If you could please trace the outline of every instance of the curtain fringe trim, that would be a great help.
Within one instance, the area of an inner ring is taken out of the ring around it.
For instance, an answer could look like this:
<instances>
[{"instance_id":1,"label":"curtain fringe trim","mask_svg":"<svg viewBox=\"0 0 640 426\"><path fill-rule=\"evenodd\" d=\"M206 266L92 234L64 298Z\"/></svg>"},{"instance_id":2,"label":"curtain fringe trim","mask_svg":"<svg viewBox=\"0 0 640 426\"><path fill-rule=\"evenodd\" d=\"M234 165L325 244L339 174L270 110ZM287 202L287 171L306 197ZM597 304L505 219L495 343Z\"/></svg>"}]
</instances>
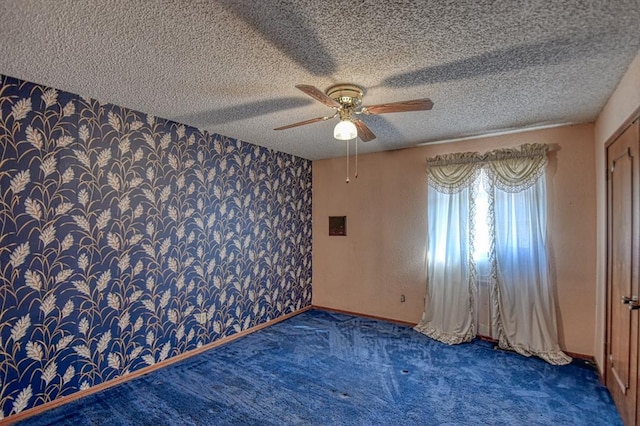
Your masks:
<instances>
[{"instance_id":1,"label":"curtain fringe trim","mask_svg":"<svg viewBox=\"0 0 640 426\"><path fill-rule=\"evenodd\" d=\"M567 355L559 349L548 351L536 351L524 345L518 344L509 344L504 337L499 340L498 345L501 349L514 351L521 355L528 357L532 356L536 356L553 365L566 365L572 362L572 358Z\"/></svg>"},{"instance_id":2,"label":"curtain fringe trim","mask_svg":"<svg viewBox=\"0 0 640 426\"><path fill-rule=\"evenodd\" d=\"M434 328L430 323L421 321L414 328L414 330L423 334L433 339L446 344L451 345L469 342L476 336L473 327L464 334L448 333Z\"/></svg>"}]
</instances>

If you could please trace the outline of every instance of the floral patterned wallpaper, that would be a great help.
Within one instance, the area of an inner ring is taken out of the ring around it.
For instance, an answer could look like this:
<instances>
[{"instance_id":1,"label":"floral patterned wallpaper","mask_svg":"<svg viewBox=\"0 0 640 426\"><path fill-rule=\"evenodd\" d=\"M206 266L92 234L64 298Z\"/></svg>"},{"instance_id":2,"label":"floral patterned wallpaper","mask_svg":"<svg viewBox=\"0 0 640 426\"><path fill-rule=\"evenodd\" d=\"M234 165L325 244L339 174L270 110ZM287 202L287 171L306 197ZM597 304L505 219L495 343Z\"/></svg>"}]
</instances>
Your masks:
<instances>
[{"instance_id":1,"label":"floral patterned wallpaper","mask_svg":"<svg viewBox=\"0 0 640 426\"><path fill-rule=\"evenodd\" d=\"M0 383L0 419L156 363L311 304L311 162L120 107L0 75Z\"/></svg>"}]
</instances>

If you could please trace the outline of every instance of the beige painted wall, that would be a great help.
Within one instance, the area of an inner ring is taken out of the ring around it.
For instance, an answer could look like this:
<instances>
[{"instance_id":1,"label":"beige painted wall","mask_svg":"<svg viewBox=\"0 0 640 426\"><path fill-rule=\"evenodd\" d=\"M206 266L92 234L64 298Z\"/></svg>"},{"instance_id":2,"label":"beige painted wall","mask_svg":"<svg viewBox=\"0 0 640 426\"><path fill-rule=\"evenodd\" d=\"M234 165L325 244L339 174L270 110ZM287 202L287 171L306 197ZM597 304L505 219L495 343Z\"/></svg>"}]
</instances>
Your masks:
<instances>
[{"instance_id":1,"label":"beige painted wall","mask_svg":"<svg viewBox=\"0 0 640 426\"><path fill-rule=\"evenodd\" d=\"M313 305L328 307L411 322L418 322L423 311L426 288L425 273L426 221L426 176L424 170L426 157L449 152L484 151L534 142L556 144L561 148L550 157L549 186L550 209L549 213L550 243L554 261L552 265L557 284L560 347L572 352L592 355L594 346L596 201L593 138L593 125L586 124L537 131L363 155L359 159L360 177L345 184L346 158L322 160L313 162ZM347 216L347 237L328 237L328 216ZM401 303L400 298L404 293L407 302Z\"/></svg>"},{"instance_id":2,"label":"beige painted wall","mask_svg":"<svg viewBox=\"0 0 640 426\"><path fill-rule=\"evenodd\" d=\"M605 295L606 249L606 154L605 145L607 141L626 120L636 113L640 107L640 52L639 52L600 114L595 124L594 133L596 157L597 207L597 248L596 299L595 358L602 374L605 364L604 344L605 338L605 305L606 299Z\"/></svg>"}]
</instances>

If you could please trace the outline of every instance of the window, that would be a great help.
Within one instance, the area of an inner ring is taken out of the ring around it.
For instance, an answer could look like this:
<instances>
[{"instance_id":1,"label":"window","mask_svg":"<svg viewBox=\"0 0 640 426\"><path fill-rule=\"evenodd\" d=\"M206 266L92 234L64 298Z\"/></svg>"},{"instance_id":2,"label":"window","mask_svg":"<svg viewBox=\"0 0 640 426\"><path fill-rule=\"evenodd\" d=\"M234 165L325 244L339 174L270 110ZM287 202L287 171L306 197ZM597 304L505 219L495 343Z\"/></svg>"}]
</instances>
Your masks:
<instances>
[{"instance_id":1,"label":"window","mask_svg":"<svg viewBox=\"0 0 640 426\"><path fill-rule=\"evenodd\" d=\"M478 187L475 198L475 214L473 220L473 228L475 229L474 238L474 258L476 262L486 261L488 262L490 246L489 213L489 195L485 186L483 177L484 173L482 170L481 177L479 180Z\"/></svg>"}]
</instances>

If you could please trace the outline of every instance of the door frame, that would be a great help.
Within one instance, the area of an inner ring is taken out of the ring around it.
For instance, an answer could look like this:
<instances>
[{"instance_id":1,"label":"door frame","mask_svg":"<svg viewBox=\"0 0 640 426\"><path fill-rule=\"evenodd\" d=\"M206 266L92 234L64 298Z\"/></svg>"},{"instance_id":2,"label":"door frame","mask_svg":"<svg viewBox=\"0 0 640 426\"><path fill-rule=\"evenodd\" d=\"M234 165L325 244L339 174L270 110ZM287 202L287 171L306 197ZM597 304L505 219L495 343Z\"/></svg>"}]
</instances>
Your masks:
<instances>
[{"instance_id":1,"label":"door frame","mask_svg":"<svg viewBox=\"0 0 640 426\"><path fill-rule=\"evenodd\" d=\"M608 149L635 121L640 120L640 104L633 112L606 140L603 148L604 152L603 165L605 184L604 200L605 206L604 252L604 284L605 288L603 301L604 305L603 348L600 356L604 363L600 378L601 384L606 385L608 372L607 363L609 344L609 317L610 313L609 272L609 255L608 244L610 236L609 225L610 215L608 206L609 198L609 192Z\"/></svg>"},{"instance_id":2,"label":"door frame","mask_svg":"<svg viewBox=\"0 0 640 426\"><path fill-rule=\"evenodd\" d=\"M603 360L604 364L602 370L601 383L606 386L608 382L612 380L610 370L609 350L611 345L612 307L616 301L612 300L612 276L613 272L611 261L612 216L611 211L611 172L609 168L611 159L609 152L610 147L632 126L636 127L637 146L640 147L640 107L638 107L632 116L625 121L607 141L604 146L605 176L605 237L604 241L605 269L604 331ZM633 365L628 365L635 373L635 377L629 377L630 383L634 382L635 390L635 423L640 424L640 328L640 315L633 315L630 320L631 329L629 355L635 354L635 359L629 360ZM632 236L631 255L640 262L639 245L637 241L640 237L638 229L634 229L639 220L632 217ZM633 259L631 264L636 283L640 286L639 272L634 265ZM632 191L637 194L638 189L632 187ZM640 149L636 149L636 159L638 158L637 154ZM637 183L635 177L632 185ZM640 202L635 199L634 204ZM634 279L632 276L632 286ZM636 290L640 294L640 289Z\"/></svg>"}]
</instances>

